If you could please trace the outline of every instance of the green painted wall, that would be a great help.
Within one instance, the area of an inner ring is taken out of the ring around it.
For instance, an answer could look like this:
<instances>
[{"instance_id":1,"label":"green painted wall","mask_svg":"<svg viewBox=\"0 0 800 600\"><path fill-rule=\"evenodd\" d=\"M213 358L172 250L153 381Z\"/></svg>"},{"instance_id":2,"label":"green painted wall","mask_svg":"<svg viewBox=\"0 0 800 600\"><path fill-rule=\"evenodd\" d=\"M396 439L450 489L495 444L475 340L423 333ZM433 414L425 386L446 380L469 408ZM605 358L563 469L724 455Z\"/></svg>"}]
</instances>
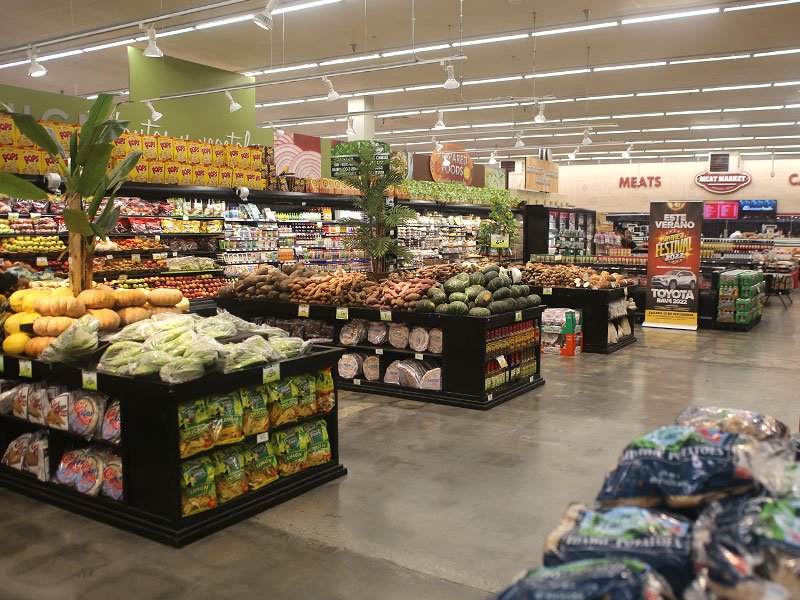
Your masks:
<instances>
[{"instance_id":1,"label":"green painted wall","mask_svg":"<svg viewBox=\"0 0 800 600\"><path fill-rule=\"evenodd\" d=\"M39 91L5 85L0 85L0 101L10 106L13 111L30 114L36 118L57 122L72 123L83 123L93 101L78 97Z\"/></svg>"}]
</instances>

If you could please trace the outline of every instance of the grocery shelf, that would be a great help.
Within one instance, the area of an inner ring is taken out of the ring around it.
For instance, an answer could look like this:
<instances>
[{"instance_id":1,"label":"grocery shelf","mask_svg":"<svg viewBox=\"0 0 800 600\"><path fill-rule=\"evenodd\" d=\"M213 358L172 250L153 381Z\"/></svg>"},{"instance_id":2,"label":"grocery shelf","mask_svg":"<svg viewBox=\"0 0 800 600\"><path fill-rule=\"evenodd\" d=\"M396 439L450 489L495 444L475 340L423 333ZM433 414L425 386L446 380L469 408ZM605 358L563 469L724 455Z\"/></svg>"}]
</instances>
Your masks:
<instances>
[{"instance_id":1,"label":"grocery shelf","mask_svg":"<svg viewBox=\"0 0 800 600\"><path fill-rule=\"evenodd\" d=\"M417 357L422 357L423 360L432 359L441 360L442 354L431 353L426 351L418 352L409 348L397 348L390 346L365 344L361 345L352 345L338 344L338 346L348 351L362 351L377 355L383 355L390 354Z\"/></svg>"}]
</instances>

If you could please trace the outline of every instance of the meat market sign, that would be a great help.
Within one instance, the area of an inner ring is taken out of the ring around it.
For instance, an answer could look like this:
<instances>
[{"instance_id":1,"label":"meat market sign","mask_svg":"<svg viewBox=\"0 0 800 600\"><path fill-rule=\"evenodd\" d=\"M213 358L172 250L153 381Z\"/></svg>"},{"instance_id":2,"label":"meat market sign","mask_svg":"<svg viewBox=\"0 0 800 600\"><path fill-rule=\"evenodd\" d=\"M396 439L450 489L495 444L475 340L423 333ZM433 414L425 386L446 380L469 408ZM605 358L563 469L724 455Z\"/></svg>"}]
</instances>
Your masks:
<instances>
[{"instance_id":1,"label":"meat market sign","mask_svg":"<svg viewBox=\"0 0 800 600\"><path fill-rule=\"evenodd\" d=\"M707 171L697 175L695 179L696 184L707 191L716 194L728 194L733 193L749 185L752 181L752 177L747 173L711 173Z\"/></svg>"}]
</instances>

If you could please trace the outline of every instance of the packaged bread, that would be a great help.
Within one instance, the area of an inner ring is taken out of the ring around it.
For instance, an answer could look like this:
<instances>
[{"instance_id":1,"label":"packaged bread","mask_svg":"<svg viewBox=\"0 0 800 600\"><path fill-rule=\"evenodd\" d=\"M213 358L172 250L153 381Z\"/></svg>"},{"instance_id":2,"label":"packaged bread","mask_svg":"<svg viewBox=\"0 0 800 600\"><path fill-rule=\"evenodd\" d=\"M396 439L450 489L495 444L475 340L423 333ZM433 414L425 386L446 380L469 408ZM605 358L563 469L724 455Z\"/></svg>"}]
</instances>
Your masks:
<instances>
[{"instance_id":1,"label":"packaged bread","mask_svg":"<svg viewBox=\"0 0 800 600\"><path fill-rule=\"evenodd\" d=\"M68 430L68 422L69 408L72 396L71 392L64 392L50 398L46 416L46 423L48 427L55 429L64 430Z\"/></svg>"},{"instance_id":2,"label":"packaged bread","mask_svg":"<svg viewBox=\"0 0 800 600\"><path fill-rule=\"evenodd\" d=\"M387 368L384 374L384 383L389 384L396 385L400 385L400 372L399 368L402 361L396 360L391 363Z\"/></svg>"},{"instance_id":3,"label":"packaged bread","mask_svg":"<svg viewBox=\"0 0 800 600\"><path fill-rule=\"evenodd\" d=\"M439 391L442 389L442 370L440 367L436 367L425 372L420 383L420 389Z\"/></svg>"},{"instance_id":4,"label":"packaged bread","mask_svg":"<svg viewBox=\"0 0 800 600\"><path fill-rule=\"evenodd\" d=\"M327 428L327 423L323 420L317 420L306 424L304 427L307 440L307 454L306 467L318 466L326 463L331 460L331 448Z\"/></svg>"},{"instance_id":5,"label":"packaged bread","mask_svg":"<svg viewBox=\"0 0 800 600\"><path fill-rule=\"evenodd\" d=\"M326 368L316 373L315 382L316 404L317 412L324 413L328 413L332 411L335 405L335 388L332 373L330 368Z\"/></svg>"},{"instance_id":6,"label":"packaged bread","mask_svg":"<svg viewBox=\"0 0 800 600\"><path fill-rule=\"evenodd\" d=\"M718 429L728 433L749 435L759 440L788 440L790 433L788 426L774 417L746 410L709 406L693 406L683 411L676 419L676 424L695 427L701 429Z\"/></svg>"},{"instance_id":7,"label":"packaged bread","mask_svg":"<svg viewBox=\"0 0 800 600\"><path fill-rule=\"evenodd\" d=\"M422 361L412 360L402 360L399 365L399 384L404 387L419 389L423 378L428 369L422 363Z\"/></svg>"},{"instance_id":8,"label":"packaged bread","mask_svg":"<svg viewBox=\"0 0 800 600\"><path fill-rule=\"evenodd\" d=\"M338 376L344 379L353 379L359 377L362 373L363 363L366 357L363 353L346 353L338 360Z\"/></svg>"},{"instance_id":9,"label":"packaged bread","mask_svg":"<svg viewBox=\"0 0 800 600\"><path fill-rule=\"evenodd\" d=\"M170 163L174 162L174 139L168 136L157 136L157 160L166 163Z\"/></svg>"},{"instance_id":10,"label":"packaged bread","mask_svg":"<svg viewBox=\"0 0 800 600\"><path fill-rule=\"evenodd\" d=\"M380 357L372 355L366 358L362 364L362 368L365 379L372 381L380 381Z\"/></svg>"},{"instance_id":11,"label":"packaged bread","mask_svg":"<svg viewBox=\"0 0 800 600\"><path fill-rule=\"evenodd\" d=\"M181 489L180 494L182 514L184 517L217 507L217 496L215 482L215 469L209 457L203 457L181 462Z\"/></svg>"},{"instance_id":12,"label":"packaged bread","mask_svg":"<svg viewBox=\"0 0 800 600\"><path fill-rule=\"evenodd\" d=\"M409 347L416 352L426 352L429 345L430 339L429 331L425 327L415 326L412 329L409 335L408 344Z\"/></svg>"},{"instance_id":13,"label":"packaged bread","mask_svg":"<svg viewBox=\"0 0 800 600\"><path fill-rule=\"evenodd\" d=\"M148 161L155 161L159 160L158 149L158 138L154 135L143 135L141 138L141 149L142 153L141 160Z\"/></svg>"},{"instance_id":14,"label":"packaged bread","mask_svg":"<svg viewBox=\"0 0 800 600\"><path fill-rule=\"evenodd\" d=\"M23 384L16 387L11 400L11 413L15 418L26 420L28 419L28 401L31 394L35 391L36 387L32 384Z\"/></svg>"},{"instance_id":15,"label":"packaged bread","mask_svg":"<svg viewBox=\"0 0 800 600\"><path fill-rule=\"evenodd\" d=\"M439 328L434 328L429 330L429 341L427 351L431 353L440 354L442 353L443 345L443 331Z\"/></svg>"},{"instance_id":16,"label":"packaged bread","mask_svg":"<svg viewBox=\"0 0 800 600\"><path fill-rule=\"evenodd\" d=\"M249 486L245 469L245 460L241 448L234 447L214 452L211 457L215 473L215 483L218 501L222 504L234 499L249 491Z\"/></svg>"},{"instance_id":17,"label":"packaged bread","mask_svg":"<svg viewBox=\"0 0 800 600\"><path fill-rule=\"evenodd\" d=\"M347 323L341 329L339 336L339 340L343 345L350 346L359 345L367 338L368 332L368 325L363 321L355 320Z\"/></svg>"},{"instance_id":18,"label":"packaged bread","mask_svg":"<svg viewBox=\"0 0 800 600\"><path fill-rule=\"evenodd\" d=\"M559 526L546 539L544 553L544 566L552 566L570 563L577 560L609 558L630 559L649 564L669 583L674 592L682 594L694 578L693 559L693 533L692 522L686 519L646 508L633 506L623 506L607 509L592 509L579 504L574 504L568 508Z\"/></svg>"},{"instance_id":19,"label":"packaged bread","mask_svg":"<svg viewBox=\"0 0 800 600\"><path fill-rule=\"evenodd\" d=\"M389 334L388 338L390 345L395 348L402 349L408 347L408 342L410 333L409 329L406 325L399 323L392 323L389 328Z\"/></svg>"},{"instance_id":20,"label":"packaged bread","mask_svg":"<svg viewBox=\"0 0 800 600\"><path fill-rule=\"evenodd\" d=\"M114 443L118 443L121 437L122 426L121 421L120 403L117 399L107 407L102 420L100 431L100 439Z\"/></svg>"},{"instance_id":21,"label":"packaged bread","mask_svg":"<svg viewBox=\"0 0 800 600\"><path fill-rule=\"evenodd\" d=\"M259 489L277 480L279 476L277 461L274 450L270 442L250 444L244 449L245 467L249 489L254 490Z\"/></svg>"},{"instance_id":22,"label":"packaged bread","mask_svg":"<svg viewBox=\"0 0 800 600\"><path fill-rule=\"evenodd\" d=\"M44 425L46 422L47 411L49 407L48 389L43 386L38 386L31 391L28 395L27 402L27 419L32 423Z\"/></svg>"}]
</instances>

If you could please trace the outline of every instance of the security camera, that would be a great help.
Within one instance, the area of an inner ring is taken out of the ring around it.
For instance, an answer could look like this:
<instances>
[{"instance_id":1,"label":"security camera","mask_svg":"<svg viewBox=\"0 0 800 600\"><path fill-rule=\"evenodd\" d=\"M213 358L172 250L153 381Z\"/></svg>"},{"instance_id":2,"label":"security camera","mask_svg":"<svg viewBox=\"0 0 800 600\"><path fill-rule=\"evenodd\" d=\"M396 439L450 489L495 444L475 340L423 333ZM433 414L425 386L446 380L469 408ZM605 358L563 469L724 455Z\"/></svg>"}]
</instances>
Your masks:
<instances>
[{"instance_id":1,"label":"security camera","mask_svg":"<svg viewBox=\"0 0 800 600\"><path fill-rule=\"evenodd\" d=\"M249 188L242 186L241 187L237 187L235 191L237 197L242 200L246 200L248 197L250 192Z\"/></svg>"},{"instance_id":2,"label":"security camera","mask_svg":"<svg viewBox=\"0 0 800 600\"><path fill-rule=\"evenodd\" d=\"M48 173L44 175L44 182L46 187L48 191L53 192L57 192L59 189L62 182L61 178L59 174L54 172L52 173Z\"/></svg>"}]
</instances>

